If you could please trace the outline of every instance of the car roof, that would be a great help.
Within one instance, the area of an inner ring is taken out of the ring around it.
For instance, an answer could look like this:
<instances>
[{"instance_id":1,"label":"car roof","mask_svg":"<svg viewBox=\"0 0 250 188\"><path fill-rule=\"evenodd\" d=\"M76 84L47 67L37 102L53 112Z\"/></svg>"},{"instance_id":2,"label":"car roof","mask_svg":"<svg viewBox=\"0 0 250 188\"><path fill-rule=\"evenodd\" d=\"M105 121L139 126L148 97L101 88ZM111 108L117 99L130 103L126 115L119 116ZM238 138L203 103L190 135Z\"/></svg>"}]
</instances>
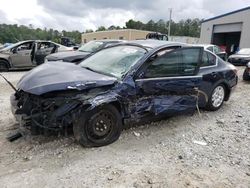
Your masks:
<instances>
[{"instance_id":1,"label":"car roof","mask_svg":"<svg viewBox=\"0 0 250 188\"><path fill-rule=\"evenodd\" d=\"M135 44L140 45L147 48L152 48L152 49L162 46L167 46L165 47L170 46L168 47L175 46L187 46L187 44L178 42L165 41L157 40L149 39L145 39L147 40L135 40L127 42L127 44Z\"/></svg>"},{"instance_id":2,"label":"car roof","mask_svg":"<svg viewBox=\"0 0 250 188\"><path fill-rule=\"evenodd\" d=\"M101 40L94 40L92 41L101 42L108 43L111 42L109 43L116 42L125 42L125 40L120 40L116 39L118 40L114 39L105 39Z\"/></svg>"},{"instance_id":3,"label":"car roof","mask_svg":"<svg viewBox=\"0 0 250 188\"><path fill-rule=\"evenodd\" d=\"M216 46L212 44L194 44L194 46L197 46L206 48Z\"/></svg>"}]
</instances>

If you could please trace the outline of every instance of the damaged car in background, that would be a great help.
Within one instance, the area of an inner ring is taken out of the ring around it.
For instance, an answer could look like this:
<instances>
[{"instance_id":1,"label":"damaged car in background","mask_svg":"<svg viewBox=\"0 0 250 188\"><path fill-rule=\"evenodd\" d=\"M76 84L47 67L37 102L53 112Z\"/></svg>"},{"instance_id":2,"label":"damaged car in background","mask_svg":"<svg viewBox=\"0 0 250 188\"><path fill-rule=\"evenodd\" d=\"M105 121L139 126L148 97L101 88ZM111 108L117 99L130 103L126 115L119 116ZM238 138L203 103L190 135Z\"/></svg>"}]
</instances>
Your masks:
<instances>
[{"instance_id":1,"label":"damaged car in background","mask_svg":"<svg viewBox=\"0 0 250 188\"><path fill-rule=\"evenodd\" d=\"M229 98L233 88L237 85L237 72L234 66L222 60L215 55L201 47L188 46L184 44L163 41L139 40L108 47L98 52L78 65L60 62L46 63L32 70L22 77L17 86L17 90L11 97L11 104L13 113L22 127L30 129L32 134L44 134L52 131L63 132L73 128L73 132L76 139L81 145L89 147L96 147L110 144L118 139L125 124L136 122L147 122L179 114L193 114L198 107L205 108L209 110L218 110Z\"/></svg>"},{"instance_id":2,"label":"damaged car in background","mask_svg":"<svg viewBox=\"0 0 250 188\"><path fill-rule=\"evenodd\" d=\"M80 46L78 50L74 51L62 52L55 53L47 56L45 60L46 61L50 62L51 61L59 61L76 63L76 64L82 61L92 55L96 52L108 46L119 43L123 42L125 41L119 40L110 40L107 39L103 40L97 40L91 41L87 43Z\"/></svg>"},{"instance_id":3,"label":"damaged car in background","mask_svg":"<svg viewBox=\"0 0 250 188\"><path fill-rule=\"evenodd\" d=\"M13 44L11 44L4 48L0 49L0 72L5 71L16 69L22 69L33 68L33 67L41 64L44 63L45 57L50 54L58 52L67 51L71 50L73 49L56 43L51 41L35 40L29 40L27 41L23 41Z\"/></svg>"}]
</instances>

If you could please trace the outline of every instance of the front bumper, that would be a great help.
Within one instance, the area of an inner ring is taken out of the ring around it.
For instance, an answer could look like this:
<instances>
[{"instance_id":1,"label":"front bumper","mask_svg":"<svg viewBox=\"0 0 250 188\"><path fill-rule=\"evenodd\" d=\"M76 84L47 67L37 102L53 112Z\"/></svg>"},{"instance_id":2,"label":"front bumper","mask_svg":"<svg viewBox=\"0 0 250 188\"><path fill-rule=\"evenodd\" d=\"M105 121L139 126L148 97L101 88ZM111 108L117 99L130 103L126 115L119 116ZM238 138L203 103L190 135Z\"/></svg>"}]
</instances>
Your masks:
<instances>
[{"instance_id":1,"label":"front bumper","mask_svg":"<svg viewBox=\"0 0 250 188\"><path fill-rule=\"evenodd\" d=\"M63 130L67 127L71 126L73 121L73 117L76 117L78 111L77 111L76 107L80 105L80 102L75 100L68 100L60 98L48 98L44 99L37 96L31 95L27 93L22 92L22 95L18 92L10 96L11 111L16 120L19 124L21 129L25 130L30 129L33 134L41 134L46 130L58 131Z\"/></svg>"},{"instance_id":2,"label":"front bumper","mask_svg":"<svg viewBox=\"0 0 250 188\"><path fill-rule=\"evenodd\" d=\"M27 117L28 119L27 115L23 114L16 114L16 111L19 109L17 103L18 105L18 101L16 99L15 94L12 94L10 97L11 111L13 115L15 118L15 119L19 125L19 129L22 133L26 132L26 129L24 128L27 123Z\"/></svg>"}]
</instances>

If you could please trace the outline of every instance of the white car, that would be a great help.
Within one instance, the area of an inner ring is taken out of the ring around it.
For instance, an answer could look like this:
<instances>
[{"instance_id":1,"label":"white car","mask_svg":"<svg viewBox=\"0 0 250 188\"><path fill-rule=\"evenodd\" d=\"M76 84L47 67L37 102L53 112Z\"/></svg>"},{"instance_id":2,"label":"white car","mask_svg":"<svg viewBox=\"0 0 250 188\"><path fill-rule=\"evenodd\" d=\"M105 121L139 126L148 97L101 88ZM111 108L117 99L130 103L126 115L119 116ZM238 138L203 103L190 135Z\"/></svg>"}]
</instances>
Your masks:
<instances>
[{"instance_id":1,"label":"white car","mask_svg":"<svg viewBox=\"0 0 250 188\"><path fill-rule=\"evenodd\" d=\"M43 63L46 56L53 53L67 51L71 51L74 49L71 47L67 47L57 43L51 41L33 40L29 40L27 41L23 41L13 44L10 45L4 48L0 49L0 71L7 71L11 69L30 68L39 65Z\"/></svg>"},{"instance_id":2,"label":"white car","mask_svg":"<svg viewBox=\"0 0 250 188\"><path fill-rule=\"evenodd\" d=\"M224 60L227 61L227 53L218 46L217 45L209 44L199 44L194 46L200 46L205 48L203 49L205 49L215 54Z\"/></svg>"}]
</instances>

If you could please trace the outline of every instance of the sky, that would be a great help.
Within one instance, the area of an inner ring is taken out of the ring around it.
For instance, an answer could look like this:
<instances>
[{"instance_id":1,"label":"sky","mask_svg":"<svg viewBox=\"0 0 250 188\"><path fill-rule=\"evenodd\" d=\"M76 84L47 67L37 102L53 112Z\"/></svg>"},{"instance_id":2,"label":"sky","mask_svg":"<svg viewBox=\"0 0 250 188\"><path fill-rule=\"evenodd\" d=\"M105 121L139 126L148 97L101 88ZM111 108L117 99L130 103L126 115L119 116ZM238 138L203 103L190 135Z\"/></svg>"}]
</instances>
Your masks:
<instances>
[{"instance_id":1,"label":"sky","mask_svg":"<svg viewBox=\"0 0 250 188\"><path fill-rule=\"evenodd\" d=\"M170 0L0 0L0 23L24 25L31 25L42 28L46 27L61 30L66 30L70 31L75 30L84 31L87 29L96 29L100 26L108 27L114 25L123 27L129 19L139 20L143 22L147 22L151 19L158 21L159 19L168 20L169 18L169 8L172 8L172 18L174 21L178 21L182 19L193 18L207 19L215 16L239 9L250 6L250 0Z\"/></svg>"}]
</instances>

